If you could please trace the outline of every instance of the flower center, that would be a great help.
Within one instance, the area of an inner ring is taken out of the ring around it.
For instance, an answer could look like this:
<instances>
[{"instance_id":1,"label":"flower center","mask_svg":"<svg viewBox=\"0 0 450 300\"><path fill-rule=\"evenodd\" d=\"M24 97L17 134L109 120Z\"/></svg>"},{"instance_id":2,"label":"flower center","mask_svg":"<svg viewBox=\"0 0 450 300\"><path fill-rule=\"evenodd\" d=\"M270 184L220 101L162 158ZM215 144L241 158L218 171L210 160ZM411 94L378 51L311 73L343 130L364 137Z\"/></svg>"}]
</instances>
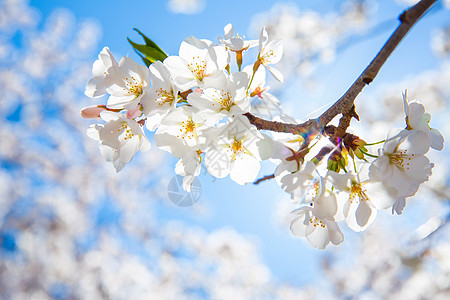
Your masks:
<instances>
[{"instance_id":1,"label":"flower center","mask_svg":"<svg viewBox=\"0 0 450 300\"><path fill-rule=\"evenodd\" d=\"M317 180L313 182L308 190L306 196L305 194L306 199L312 199L313 202L319 194L320 195L321 190L320 187L320 181Z\"/></svg>"},{"instance_id":2,"label":"flower center","mask_svg":"<svg viewBox=\"0 0 450 300\"><path fill-rule=\"evenodd\" d=\"M221 108L220 110L225 110L230 111L231 107L236 104L232 101L232 98L229 92L221 91L219 96L218 94L216 101L220 104Z\"/></svg>"},{"instance_id":3,"label":"flower center","mask_svg":"<svg viewBox=\"0 0 450 300\"><path fill-rule=\"evenodd\" d=\"M264 65L272 63L271 62L271 61L275 55L273 50L271 50L269 51L264 53L259 59L261 63L262 64Z\"/></svg>"},{"instance_id":4,"label":"flower center","mask_svg":"<svg viewBox=\"0 0 450 300\"><path fill-rule=\"evenodd\" d=\"M262 89L259 85L250 95L251 97L255 97L256 96L260 98L263 98L262 93L267 90L268 90L268 88L264 88Z\"/></svg>"},{"instance_id":5,"label":"flower center","mask_svg":"<svg viewBox=\"0 0 450 300\"><path fill-rule=\"evenodd\" d=\"M408 171L410 169L409 167L410 163L409 162L407 162L411 160L411 156L414 157L414 153L410 156L407 152L409 150L402 150L404 151L396 152L391 154L387 154L387 155L389 158L390 164L392 164L396 166L401 169L405 169L405 167Z\"/></svg>"},{"instance_id":6,"label":"flower center","mask_svg":"<svg viewBox=\"0 0 450 300\"><path fill-rule=\"evenodd\" d=\"M138 81L132 76L131 75L131 79L127 77L126 79L125 77L126 85L129 94L133 94L137 97L142 94L143 90L143 84ZM125 91L125 88L124 89Z\"/></svg>"},{"instance_id":7,"label":"flower center","mask_svg":"<svg viewBox=\"0 0 450 300\"><path fill-rule=\"evenodd\" d=\"M325 224L320 220L316 217L312 218L311 218L309 222L311 224L315 227L320 226L320 227L325 228Z\"/></svg>"},{"instance_id":8,"label":"flower center","mask_svg":"<svg viewBox=\"0 0 450 300\"><path fill-rule=\"evenodd\" d=\"M195 57L192 57L192 63L188 63L187 66L188 68L194 75L198 80L202 81L205 76L204 72L206 68L206 64L205 60L201 60L199 56Z\"/></svg>"},{"instance_id":9,"label":"flower center","mask_svg":"<svg viewBox=\"0 0 450 300\"><path fill-rule=\"evenodd\" d=\"M232 144L228 145L229 150L233 151L232 152L232 160L235 160L237 155L240 153L242 153L246 150L245 149L242 143L243 140L237 140L235 137L234 140Z\"/></svg>"},{"instance_id":10,"label":"flower center","mask_svg":"<svg viewBox=\"0 0 450 300\"><path fill-rule=\"evenodd\" d=\"M122 131L123 138L125 141L130 140L133 136L134 138L134 134L131 129L126 122L122 122L121 127L118 129L117 130L118 132Z\"/></svg>"},{"instance_id":11,"label":"flower center","mask_svg":"<svg viewBox=\"0 0 450 300\"><path fill-rule=\"evenodd\" d=\"M181 122L181 126L180 131L182 136L181 137L184 140L186 136L189 140L190 139L194 138L196 134L195 129L197 126L190 117L188 120L184 121ZM181 136L177 135L177 137L179 137Z\"/></svg>"},{"instance_id":12,"label":"flower center","mask_svg":"<svg viewBox=\"0 0 450 300\"><path fill-rule=\"evenodd\" d=\"M175 97L171 91L163 90L161 87L160 89L156 90L156 92L159 98L155 100L160 107L166 103L167 103L170 105L172 104L175 99Z\"/></svg>"},{"instance_id":13,"label":"flower center","mask_svg":"<svg viewBox=\"0 0 450 300\"><path fill-rule=\"evenodd\" d=\"M360 201L368 201L369 199L366 193L367 190L361 184L357 182L352 180L350 191L350 199L351 203L357 203Z\"/></svg>"}]
</instances>

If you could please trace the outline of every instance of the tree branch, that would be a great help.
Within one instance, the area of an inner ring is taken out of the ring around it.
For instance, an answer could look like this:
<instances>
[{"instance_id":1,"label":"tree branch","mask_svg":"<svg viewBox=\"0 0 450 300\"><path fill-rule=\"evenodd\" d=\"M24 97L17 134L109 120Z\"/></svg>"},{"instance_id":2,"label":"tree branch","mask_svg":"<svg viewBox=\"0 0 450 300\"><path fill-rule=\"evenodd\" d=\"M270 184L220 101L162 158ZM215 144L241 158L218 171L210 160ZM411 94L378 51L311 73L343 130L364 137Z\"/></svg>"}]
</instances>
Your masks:
<instances>
[{"instance_id":1,"label":"tree branch","mask_svg":"<svg viewBox=\"0 0 450 300\"><path fill-rule=\"evenodd\" d=\"M373 60L353 84L341 98L319 117L319 123L323 126L327 125L334 117L341 113L344 113L350 110L356 98L365 86L372 82L385 62L412 27L420 18L437 0L422 0L414 6L403 12L400 16L400 24Z\"/></svg>"},{"instance_id":2,"label":"tree branch","mask_svg":"<svg viewBox=\"0 0 450 300\"><path fill-rule=\"evenodd\" d=\"M414 25L421 17L437 0L421 0L419 3L403 12L399 18L401 23L387 41L376 56L352 85L340 99L339 99L317 119L311 119L301 124L287 124L280 122L268 121L257 117L249 113L243 114L248 118L251 123L261 130L261 129L279 132L284 132L298 134L304 136L314 136L320 133L323 129L333 118L339 114L345 114L350 111L356 98L365 86L371 83L375 78L383 65L400 42Z\"/></svg>"}]
</instances>

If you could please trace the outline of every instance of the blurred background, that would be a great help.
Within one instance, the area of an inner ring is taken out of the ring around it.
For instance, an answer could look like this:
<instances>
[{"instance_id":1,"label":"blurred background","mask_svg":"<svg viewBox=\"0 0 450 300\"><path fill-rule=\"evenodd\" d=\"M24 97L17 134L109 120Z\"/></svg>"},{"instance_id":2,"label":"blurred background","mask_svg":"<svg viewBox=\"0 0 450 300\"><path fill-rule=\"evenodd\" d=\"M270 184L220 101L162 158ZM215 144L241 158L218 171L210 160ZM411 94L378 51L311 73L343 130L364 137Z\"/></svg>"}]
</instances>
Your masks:
<instances>
[{"instance_id":1,"label":"blurred background","mask_svg":"<svg viewBox=\"0 0 450 300\"><path fill-rule=\"evenodd\" d=\"M337 247L329 246L324 252L313 248L303 239L295 238L289 231L290 198L272 181L242 187L227 179L215 179L203 171L199 178L202 189L198 202L188 207L175 206L168 198L168 184L174 177L175 159L153 145L149 152L139 153L119 174L101 156L96 142L87 137L86 129L93 121L80 118L80 108L100 103L84 96L84 87L91 74L92 65L101 49L107 45L118 59L127 55L140 62L125 38L138 42L142 39L132 28L138 28L169 54L177 55L180 42L190 35L216 41L226 24L232 23L237 33L256 40L263 25L267 27L270 38L283 40L284 56L278 67L285 75L285 84L270 82L272 92L281 100L283 111L300 120L317 116L342 95L372 59L397 26L399 13L417 1L359 0L272 1L262 0L241 1L183 0L147 1L142 0L116 1L0 0L0 299L403 299L450 299L449 166L448 146L442 152L430 151L428 155L435 164L432 177L408 203L402 217L383 211L367 231L358 234L344 228L345 242ZM420 99L432 116L431 126L439 129L448 141L450 130L448 121L450 96L450 1L439 0L410 32L383 67L374 82L363 91L355 103L362 122L352 122L352 130L369 142L384 139L390 127L404 126L402 92L407 88L409 99ZM274 166L268 162L262 166L261 177L273 173Z\"/></svg>"}]
</instances>

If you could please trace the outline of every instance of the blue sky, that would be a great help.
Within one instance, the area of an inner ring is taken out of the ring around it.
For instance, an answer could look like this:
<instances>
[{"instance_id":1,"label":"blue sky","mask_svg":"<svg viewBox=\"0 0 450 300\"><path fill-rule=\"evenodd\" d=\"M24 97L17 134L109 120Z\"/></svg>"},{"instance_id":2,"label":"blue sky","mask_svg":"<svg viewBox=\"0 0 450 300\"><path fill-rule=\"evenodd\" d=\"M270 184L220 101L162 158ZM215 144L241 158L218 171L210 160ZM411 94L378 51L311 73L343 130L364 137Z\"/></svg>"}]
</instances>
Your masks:
<instances>
[{"instance_id":1,"label":"blue sky","mask_svg":"<svg viewBox=\"0 0 450 300\"><path fill-rule=\"evenodd\" d=\"M223 26L231 22L239 33L245 34L253 15L270 9L275 1L262 0L256 1L217 1L207 0L205 9L201 14L193 15L172 14L166 7L166 1L110 1L80 0L76 1L32 0L31 5L38 8L45 18L56 8L67 8L74 13L78 21L94 19L101 25L103 33L98 50L107 45L115 54L128 55L138 60L126 38L140 42L140 37L131 29L136 27L152 39L169 54L177 54L181 41L189 35L214 40L223 33ZM163 221L178 219L211 231L228 225L242 234L254 236L258 239L263 259L278 280L293 284L312 283L319 272L316 266L320 263L316 258L325 253L310 247L304 240L292 237L287 230L281 230L274 225L272 220L275 204L282 192L275 182L267 182L259 186L239 186L228 179L212 181L212 176L202 175L203 194L202 199L211 209L211 217L200 218L194 217L192 208L181 209L171 206L167 201L159 206L159 219ZM396 18L403 8L392 1L380 1L378 15L375 19L375 23L387 22L385 27L373 37L362 41L338 53L338 58L330 65L322 65L318 70L318 74L326 84L326 89L316 94L298 90L295 80L281 95L283 101L290 102L292 98L303 98L311 99L295 117L302 117L312 110L318 108L341 95L370 61L396 26ZM448 11L444 12L440 11L421 21L385 65L374 83L367 88L368 92L380 84L399 80L407 75L436 67L438 62L429 49L431 27L445 23L448 18ZM311 8L320 12L333 11L342 2L336 0L330 1L294 1L303 9ZM270 174L273 168L266 164L261 175ZM351 240L353 235L346 231L346 239ZM421 52L421 59L411 59Z\"/></svg>"}]
</instances>

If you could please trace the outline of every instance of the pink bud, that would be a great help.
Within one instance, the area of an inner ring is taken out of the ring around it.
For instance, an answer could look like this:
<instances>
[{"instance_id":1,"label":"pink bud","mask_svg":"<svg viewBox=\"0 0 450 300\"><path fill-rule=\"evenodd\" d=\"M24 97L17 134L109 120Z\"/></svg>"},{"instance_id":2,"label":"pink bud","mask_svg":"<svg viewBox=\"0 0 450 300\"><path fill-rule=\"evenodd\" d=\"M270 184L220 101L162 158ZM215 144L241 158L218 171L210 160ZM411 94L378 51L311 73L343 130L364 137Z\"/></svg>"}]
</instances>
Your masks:
<instances>
[{"instance_id":1,"label":"pink bud","mask_svg":"<svg viewBox=\"0 0 450 300\"><path fill-rule=\"evenodd\" d=\"M136 108L127 111L126 116L129 119L133 119L139 117L142 113L140 109L140 103Z\"/></svg>"},{"instance_id":2,"label":"pink bud","mask_svg":"<svg viewBox=\"0 0 450 300\"><path fill-rule=\"evenodd\" d=\"M99 118L100 116L100 112L101 112L107 108L103 105L98 105L96 106L92 106L84 108L81 111L81 116L84 118L89 118L87 119L95 118Z\"/></svg>"},{"instance_id":3,"label":"pink bud","mask_svg":"<svg viewBox=\"0 0 450 300\"><path fill-rule=\"evenodd\" d=\"M196 92L201 93L203 92L203 90L197 87L198 88L196 88L192 91Z\"/></svg>"}]
</instances>

